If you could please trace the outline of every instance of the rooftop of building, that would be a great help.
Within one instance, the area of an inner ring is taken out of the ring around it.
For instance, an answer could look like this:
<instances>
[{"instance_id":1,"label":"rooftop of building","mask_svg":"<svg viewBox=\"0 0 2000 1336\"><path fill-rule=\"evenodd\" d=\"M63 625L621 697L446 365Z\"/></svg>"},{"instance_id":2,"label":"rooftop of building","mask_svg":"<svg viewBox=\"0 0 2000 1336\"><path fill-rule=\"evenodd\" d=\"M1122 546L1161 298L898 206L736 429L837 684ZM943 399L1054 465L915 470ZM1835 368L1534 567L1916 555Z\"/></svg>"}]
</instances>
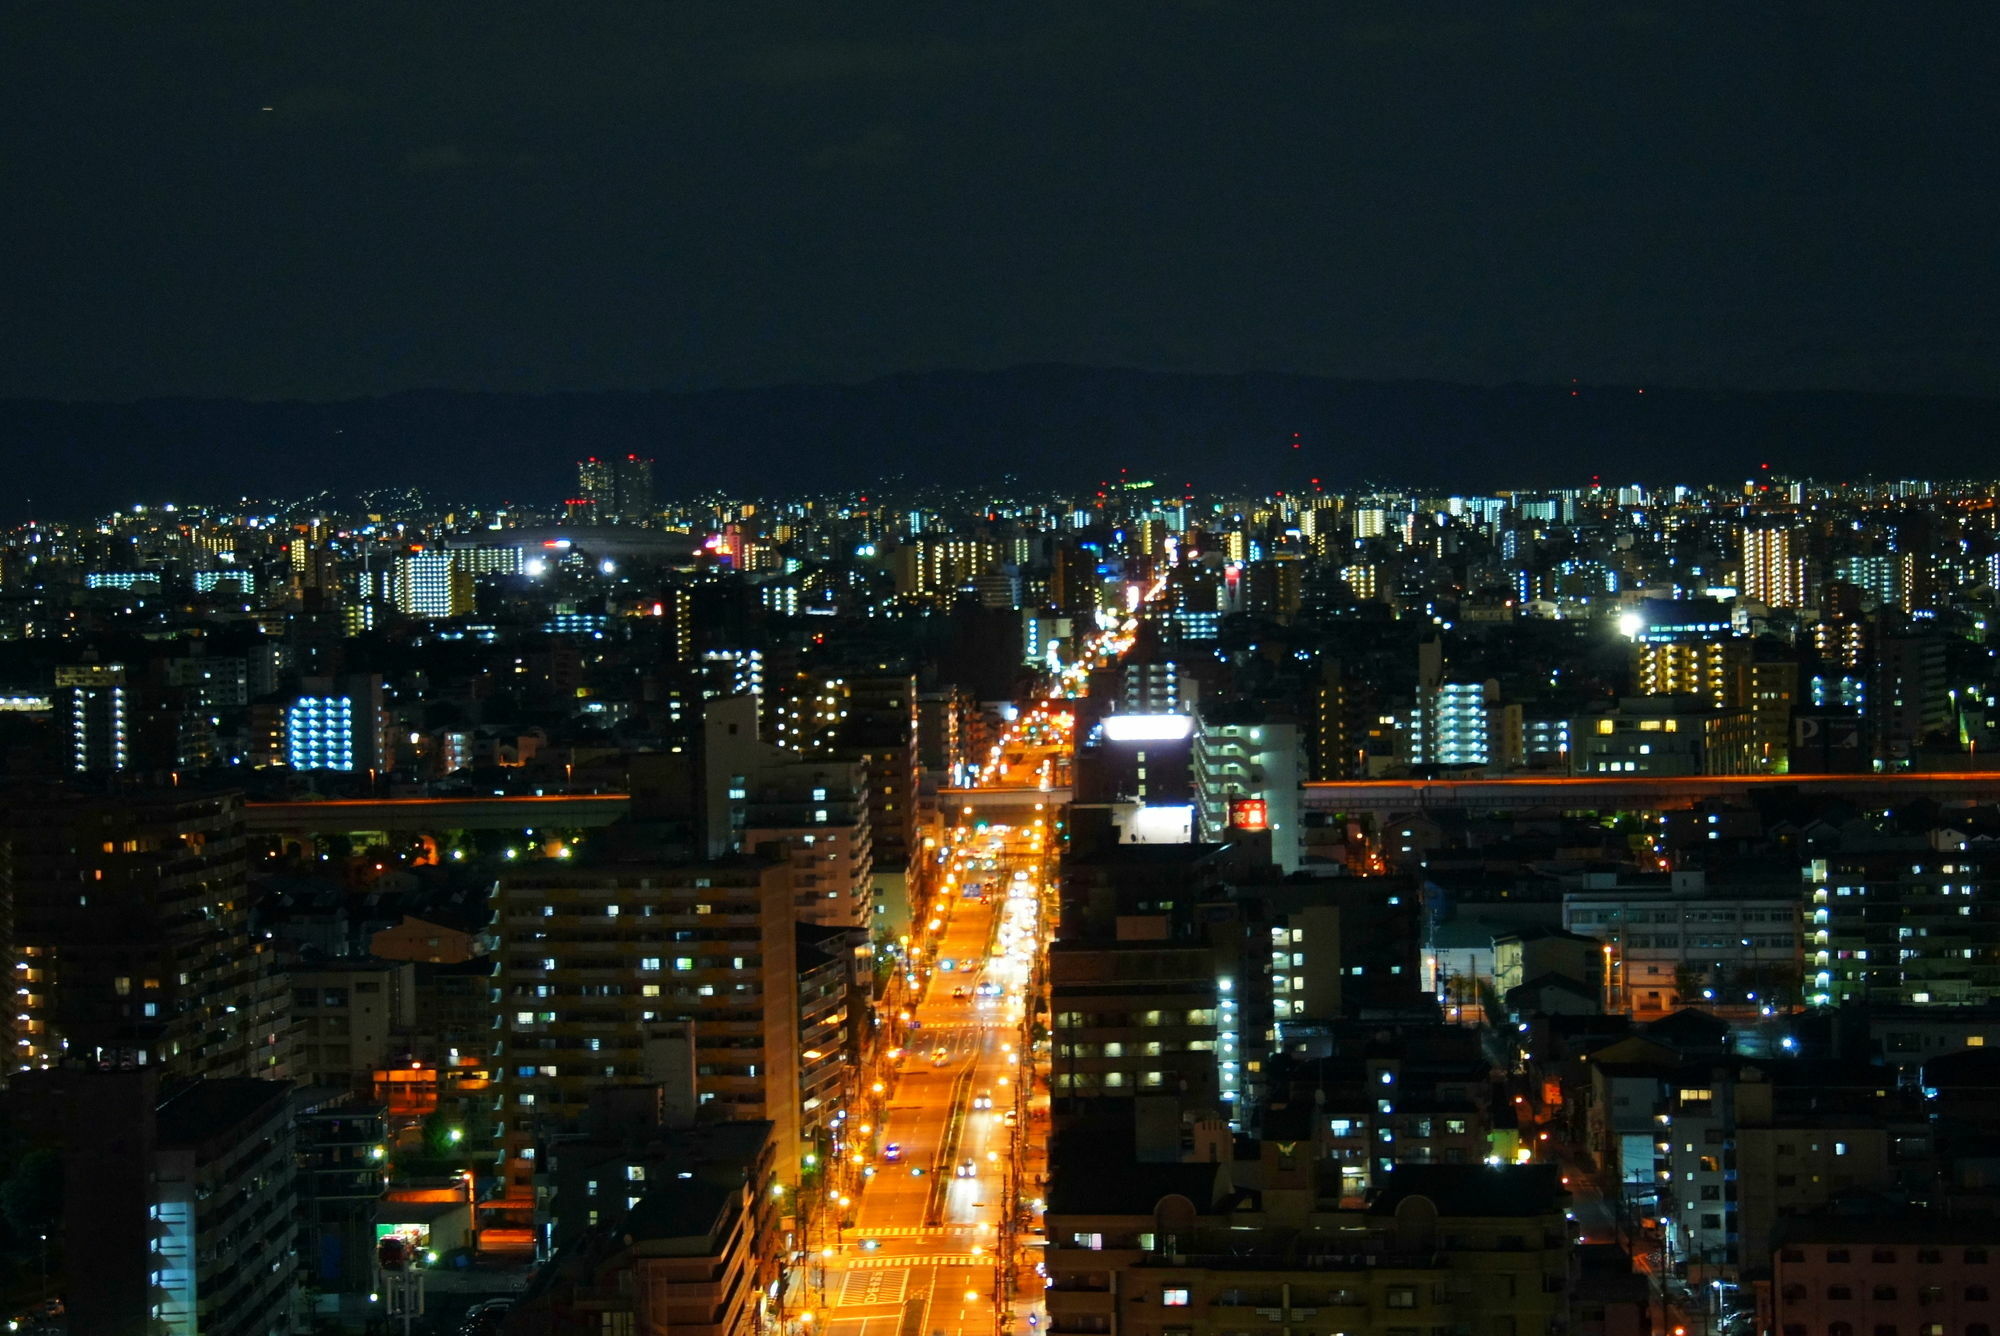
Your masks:
<instances>
[{"instance_id":1,"label":"rooftop of building","mask_svg":"<svg viewBox=\"0 0 2000 1336\"><path fill-rule=\"evenodd\" d=\"M1521 984L1508 990L1503 1000L1511 1002L1516 996L1527 997L1548 990L1554 990L1596 1002L1602 998L1602 988L1553 971L1544 971L1526 980Z\"/></svg>"},{"instance_id":2,"label":"rooftop of building","mask_svg":"<svg viewBox=\"0 0 2000 1336\"><path fill-rule=\"evenodd\" d=\"M1983 1089L2000 1085L2000 1048L1977 1047L1962 1049L1928 1058L1922 1064L1923 1086L1942 1089L1966 1088Z\"/></svg>"},{"instance_id":3,"label":"rooftop of building","mask_svg":"<svg viewBox=\"0 0 2000 1336\"><path fill-rule=\"evenodd\" d=\"M1386 1182L1369 1198L1368 1211L1376 1215L1392 1214L1406 1198L1422 1196L1433 1203L1442 1217L1528 1217L1557 1213L1568 1194L1562 1183L1559 1165L1433 1165L1399 1164L1389 1172Z\"/></svg>"},{"instance_id":4,"label":"rooftop of building","mask_svg":"<svg viewBox=\"0 0 2000 1336\"><path fill-rule=\"evenodd\" d=\"M220 1078L193 1081L165 1095L157 1109L157 1140L161 1146L198 1144L218 1137L231 1137L248 1125L285 1116L292 1083L251 1078Z\"/></svg>"},{"instance_id":5,"label":"rooftop of building","mask_svg":"<svg viewBox=\"0 0 2000 1336\"><path fill-rule=\"evenodd\" d=\"M630 1087L617 1093L634 1097L628 1101L595 1104L579 1118L576 1132L560 1137L551 1148L559 1163L570 1158L587 1164L612 1159L644 1160L656 1173L674 1174L683 1172L725 1177L750 1171L762 1156L772 1134L773 1124L764 1120L718 1120L681 1128L662 1127L645 1119L651 1108L643 1098L647 1087Z\"/></svg>"},{"instance_id":6,"label":"rooftop of building","mask_svg":"<svg viewBox=\"0 0 2000 1336\"><path fill-rule=\"evenodd\" d=\"M1206 860L1229 846L1212 842L1192 842L1177 844L1112 844L1066 856L1063 861L1065 871L1080 868L1115 868L1137 867L1146 868L1192 866Z\"/></svg>"},{"instance_id":7,"label":"rooftop of building","mask_svg":"<svg viewBox=\"0 0 2000 1336\"><path fill-rule=\"evenodd\" d=\"M801 970L813 963L815 957L822 961L838 960L850 954L854 948L867 942L862 929L850 926L824 925L801 921L796 924L795 937Z\"/></svg>"},{"instance_id":8,"label":"rooftop of building","mask_svg":"<svg viewBox=\"0 0 2000 1336\"><path fill-rule=\"evenodd\" d=\"M741 1195L742 1185L732 1185L698 1177L676 1178L650 1184L638 1203L615 1228L619 1233L635 1242L675 1239L698 1239L710 1236L723 1219L730 1203Z\"/></svg>"},{"instance_id":9,"label":"rooftop of building","mask_svg":"<svg viewBox=\"0 0 2000 1336\"><path fill-rule=\"evenodd\" d=\"M1162 1198L1179 1195L1193 1203L1198 1213L1211 1213L1228 1191L1228 1181L1222 1164L1141 1162L1133 1154L1131 1136L1093 1130L1073 1130L1057 1135L1051 1148L1051 1171L1047 1199L1049 1215L1098 1216L1151 1216Z\"/></svg>"},{"instance_id":10,"label":"rooftop of building","mask_svg":"<svg viewBox=\"0 0 2000 1336\"><path fill-rule=\"evenodd\" d=\"M1556 942L1568 942L1590 947L1594 949L1600 945L1597 938L1546 924L1525 924L1494 936L1492 940L1496 947L1503 943Z\"/></svg>"},{"instance_id":11,"label":"rooftop of building","mask_svg":"<svg viewBox=\"0 0 2000 1336\"><path fill-rule=\"evenodd\" d=\"M386 972L402 968L410 962L384 959L368 955L357 956L327 957L300 960L285 966L285 973L290 976L326 974L365 974ZM482 961L489 973L491 961Z\"/></svg>"},{"instance_id":12,"label":"rooftop of building","mask_svg":"<svg viewBox=\"0 0 2000 1336\"><path fill-rule=\"evenodd\" d=\"M1839 1204L1835 1210L1818 1214L1781 1217L1774 1229L1773 1242L1776 1249L1813 1244L1942 1245L1951 1246L2000 1244L2000 1215L1974 1214L1931 1215L1872 1199L1857 1198Z\"/></svg>"}]
</instances>

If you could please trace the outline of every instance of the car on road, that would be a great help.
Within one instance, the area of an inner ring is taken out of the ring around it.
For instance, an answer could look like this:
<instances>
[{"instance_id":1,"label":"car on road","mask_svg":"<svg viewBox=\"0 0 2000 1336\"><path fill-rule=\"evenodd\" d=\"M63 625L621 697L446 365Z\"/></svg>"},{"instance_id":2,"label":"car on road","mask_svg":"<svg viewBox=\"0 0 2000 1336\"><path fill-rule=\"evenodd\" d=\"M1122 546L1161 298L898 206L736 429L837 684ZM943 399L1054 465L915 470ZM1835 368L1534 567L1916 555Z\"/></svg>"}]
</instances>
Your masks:
<instances>
[{"instance_id":1,"label":"car on road","mask_svg":"<svg viewBox=\"0 0 2000 1336\"><path fill-rule=\"evenodd\" d=\"M967 993L966 989L962 987L953 989L952 996L953 1000L963 1000L967 997Z\"/></svg>"},{"instance_id":2,"label":"car on road","mask_svg":"<svg viewBox=\"0 0 2000 1336\"><path fill-rule=\"evenodd\" d=\"M1018 1122L1018 1115L1016 1109L1010 1108L1003 1113L1003 1123L1007 1126L1015 1126Z\"/></svg>"},{"instance_id":3,"label":"car on road","mask_svg":"<svg viewBox=\"0 0 2000 1336\"><path fill-rule=\"evenodd\" d=\"M977 1169L974 1161L969 1158L960 1162L956 1169L956 1175L960 1178L971 1178L976 1176Z\"/></svg>"},{"instance_id":4,"label":"car on road","mask_svg":"<svg viewBox=\"0 0 2000 1336\"><path fill-rule=\"evenodd\" d=\"M941 1066L947 1061L947 1052L943 1047L939 1047L932 1053L932 1061L934 1066Z\"/></svg>"},{"instance_id":5,"label":"car on road","mask_svg":"<svg viewBox=\"0 0 2000 1336\"><path fill-rule=\"evenodd\" d=\"M885 1146L882 1153L885 1162L893 1163L901 1161L903 1150L900 1143L891 1142Z\"/></svg>"},{"instance_id":6,"label":"car on road","mask_svg":"<svg viewBox=\"0 0 2000 1336\"><path fill-rule=\"evenodd\" d=\"M1002 990L999 984L989 981L980 983L977 987L978 994L983 997L992 997L999 996Z\"/></svg>"},{"instance_id":7,"label":"car on road","mask_svg":"<svg viewBox=\"0 0 2000 1336\"><path fill-rule=\"evenodd\" d=\"M981 1090L974 1095L972 1105L975 1110L991 1109L993 1105L993 1098L990 1090Z\"/></svg>"}]
</instances>

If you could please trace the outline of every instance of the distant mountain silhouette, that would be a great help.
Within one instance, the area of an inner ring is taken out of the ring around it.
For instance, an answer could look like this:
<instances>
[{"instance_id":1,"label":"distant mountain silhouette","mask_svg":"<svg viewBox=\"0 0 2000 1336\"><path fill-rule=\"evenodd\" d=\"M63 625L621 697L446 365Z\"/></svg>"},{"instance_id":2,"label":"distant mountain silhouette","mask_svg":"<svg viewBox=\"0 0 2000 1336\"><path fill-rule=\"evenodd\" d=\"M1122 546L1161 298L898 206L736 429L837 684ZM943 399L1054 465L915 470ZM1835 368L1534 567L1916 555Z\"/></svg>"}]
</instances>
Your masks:
<instances>
[{"instance_id":1,"label":"distant mountain silhouette","mask_svg":"<svg viewBox=\"0 0 2000 1336\"><path fill-rule=\"evenodd\" d=\"M1774 472L1828 478L1967 476L2000 472L2000 400L1851 393L1763 393L1590 386L1471 386L1426 382L1343 381L1282 374L1205 375L1029 365L1004 371L911 373L854 385L808 385L682 393L583 393L537 396L424 391L329 404L162 400L112 404L0 400L0 464L9 479L0 518L78 517L137 502L286 498L411 484L451 501L551 503L573 490L575 458L634 451L655 457L662 495L864 491L898 475L909 483L994 482L1010 474L1032 489L1080 489L1120 475L1178 485L1303 489L1317 476L1329 490L1377 481L1451 491L1609 482L1692 482L1746 479L1768 462Z\"/></svg>"}]
</instances>

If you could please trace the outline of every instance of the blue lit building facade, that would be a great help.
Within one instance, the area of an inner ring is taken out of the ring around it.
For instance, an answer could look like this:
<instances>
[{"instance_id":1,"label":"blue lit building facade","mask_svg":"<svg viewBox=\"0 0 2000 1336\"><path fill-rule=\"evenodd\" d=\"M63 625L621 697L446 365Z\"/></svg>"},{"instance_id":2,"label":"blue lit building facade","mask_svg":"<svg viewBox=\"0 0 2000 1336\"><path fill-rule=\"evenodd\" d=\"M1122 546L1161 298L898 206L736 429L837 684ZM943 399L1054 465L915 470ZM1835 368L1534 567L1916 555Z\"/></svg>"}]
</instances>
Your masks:
<instances>
[{"instance_id":1,"label":"blue lit building facade","mask_svg":"<svg viewBox=\"0 0 2000 1336\"><path fill-rule=\"evenodd\" d=\"M387 768L382 721L382 691L380 678L369 674L345 677L306 679L300 694L286 707L284 746L286 765L295 770L349 773Z\"/></svg>"}]
</instances>

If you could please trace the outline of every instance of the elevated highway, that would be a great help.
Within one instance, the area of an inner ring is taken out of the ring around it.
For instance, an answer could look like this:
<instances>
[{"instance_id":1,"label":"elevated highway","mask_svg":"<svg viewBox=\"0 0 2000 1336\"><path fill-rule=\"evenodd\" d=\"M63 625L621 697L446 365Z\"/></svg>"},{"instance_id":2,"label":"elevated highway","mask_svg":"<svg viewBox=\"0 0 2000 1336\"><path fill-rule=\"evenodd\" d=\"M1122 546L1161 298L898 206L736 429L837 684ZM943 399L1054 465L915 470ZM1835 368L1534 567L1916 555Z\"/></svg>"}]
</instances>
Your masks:
<instances>
[{"instance_id":1,"label":"elevated highway","mask_svg":"<svg viewBox=\"0 0 2000 1336\"><path fill-rule=\"evenodd\" d=\"M1837 797L1889 806L1922 798L1945 804L2000 802L2000 770L1958 773L1662 777L1610 776L1446 780L1392 780L1316 782L1302 785L1301 811L1326 815L1404 813L1445 810L1492 811L1532 809L1654 811L1687 809L1707 800L1744 801L1761 792L1791 792L1808 797Z\"/></svg>"},{"instance_id":2,"label":"elevated highway","mask_svg":"<svg viewBox=\"0 0 2000 1336\"><path fill-rule=\"evenodd\" d=\"M311 800L245 803L246 829L252 835L331 834L359 831L412 834L448 830L493 829L586 829L607 826L627 812L631 803L627 794Z\"/></svg>"},{"instance_id":3,"label":"elevated highway","mask_svg":"<svg viewBox=\"0 0 2000 1336\"><path fill-rule=\"evenodd\" d=\"M947 819L970 808L977 814L999 810L1031 809L1037 803L1051 807L1069 804L1074 793L1070 785L1045 789L1032 786L982 788L943 788L938 791L939 807Z\"/></svg>"}]
</instances>

